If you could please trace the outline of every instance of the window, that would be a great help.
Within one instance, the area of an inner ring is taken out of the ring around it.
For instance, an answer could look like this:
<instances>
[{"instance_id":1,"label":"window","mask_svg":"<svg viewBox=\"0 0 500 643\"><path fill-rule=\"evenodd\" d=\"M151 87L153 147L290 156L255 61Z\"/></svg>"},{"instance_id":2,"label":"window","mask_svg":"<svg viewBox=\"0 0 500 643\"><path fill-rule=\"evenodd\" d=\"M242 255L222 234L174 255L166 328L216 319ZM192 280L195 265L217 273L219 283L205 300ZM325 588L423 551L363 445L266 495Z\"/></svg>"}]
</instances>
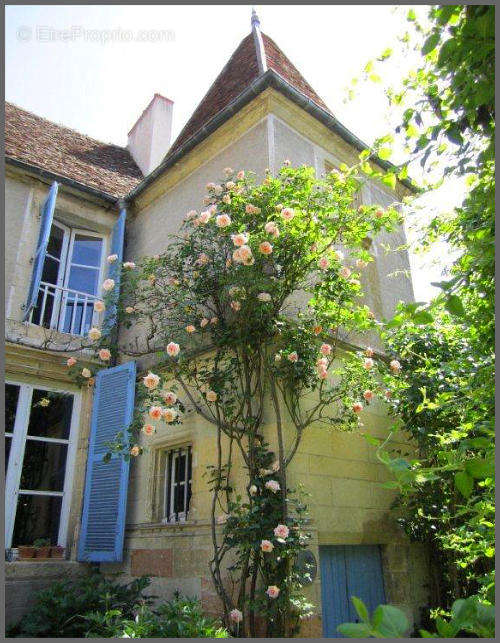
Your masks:
<instances>
[{"instance_id":1,"label":"window","mask_svg":"<svg viewBox=\"0 0 500 643\"><path fill-rule=\"evenodd\" d=\"M62 332L85 336L95 322L96 314L93 307L99 291L104 251L104 238L96 233L81 230L71 229L61 223L53 221L43 267L42 276L36 304L31 317L31 322L44 327L56 329Z\"/></svg>"},{"instance_id":2,"label":"window","mask_svg":"<svg viewBox=\"0 0 500 643\"><path fill-rule=\"evenodd\" d=\"M187 519L191 495L192 461L192 453L191 446L174 449L165 452L165 470L164 515L163 522L170 523L183 522Z\"/></svg>"},{"instance_id":3,"label":"window","mask_svg":"<svg viewBox=\"0 0 500 643\"><path fill-rule=\"evenodd\" d=\"M35 539L48 538L52 545L65 545L75 444L74 436L79 395L16 383L6 383L5 388L6 412L6 500L5 504L6 520L5 545L9 547L32 544Z\"/></svg>"}]
</instances>

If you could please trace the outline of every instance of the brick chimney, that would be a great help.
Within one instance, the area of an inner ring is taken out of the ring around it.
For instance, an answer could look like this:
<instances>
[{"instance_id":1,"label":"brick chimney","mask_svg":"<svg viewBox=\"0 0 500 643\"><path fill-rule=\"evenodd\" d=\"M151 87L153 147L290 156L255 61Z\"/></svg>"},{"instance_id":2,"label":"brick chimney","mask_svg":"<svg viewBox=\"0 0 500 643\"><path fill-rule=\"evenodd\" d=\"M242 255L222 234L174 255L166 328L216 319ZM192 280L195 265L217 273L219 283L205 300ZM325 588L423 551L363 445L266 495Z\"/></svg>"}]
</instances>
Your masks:
<instances>
[{"instance_id":1,"label":"brick chimney","mask_svg":"<svg viewBox=\"0 0 500 643\"><path fill-rule=\"evenodd\" d=\"M172 127L173 101L155 92L152 99L132 128L129 133L127 148L144 175L147 175L159 165L167 153L170 146L171 133Z\"/></svg>"}]
</instances>

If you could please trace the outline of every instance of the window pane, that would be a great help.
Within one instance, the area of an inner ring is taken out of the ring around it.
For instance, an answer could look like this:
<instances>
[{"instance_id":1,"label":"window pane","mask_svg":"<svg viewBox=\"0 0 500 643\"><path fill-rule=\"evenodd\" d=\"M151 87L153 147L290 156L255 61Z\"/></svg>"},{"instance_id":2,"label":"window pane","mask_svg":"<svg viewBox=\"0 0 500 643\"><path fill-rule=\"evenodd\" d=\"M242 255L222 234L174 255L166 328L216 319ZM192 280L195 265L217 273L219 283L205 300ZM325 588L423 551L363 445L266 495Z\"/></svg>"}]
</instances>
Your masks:
<instances>
[{"instance_id":1,"label":"window pane","mask_svg":"<svg viewBox=\"0 0 500 643\"><path fill-rule=\"evenodd\" d=\"M30 416L28 428L28 435L40 437L47 437L59 439L69 439L71 419L73 404L73 395L69 394L34 389L33 393Z\"/></svg>"},{"instance_id":2,"label":"window pane","mask_svg":"<svg viewBox=\"0 0 500 643\"><path fill-rule=\"evenodd\" d=\"M11 384L5 384L5 432L13 432L16 414L18 398L19 396L20 386Z\"/></svg>"},{"instance_id":3,"label":"window pane","mask_svg":"<svg viewBox=\"0 0 500 643\"><path fill-rule=\"evenodd\" d=\"M71 266L68 284L68 288L77 291L90 294L97 294L97 289L99 273L96 269Z\"/></svg>"},{"instance_id":4,"label":"window pane","mask_svg":"<svg viewBox=\"0 0 500 643\"><path fill-rule=\"evenodd\" d=\"M26 490L43 491L63 491L65 471L68 445L63 444L44 442L27 439L25 449L20 485L20 489Z\"/></svg>"},{"instance_id":5,"label":"window pane","mask_svg":"<svg viewBox=\"0 0 500 643\"><path fill-rule=\"evenodd\" d=\"M44 262L41 281L52 284L57 284L60 262L50 257L46 256Z\"/></svg>"},{"instance_id":6,"label":"window pane","mask_svg":"<svg viewBox=\"0 0 500 643\"><path fill-rule=\"evenodd\" d=\"M22 545L32 545L33 541L39 538L49 538L52 545L57 544L62 500L62 497L19 494L12 544L13 548Z\"/></svg>"},{"instance_id":7,"label":"window pane","mask_svg":"<svg viewBox=\"0 0 500 643\"><path fill-rule=\"evenodd\" d=\"M93 302L87 302L86 306L83 302L68 299L64 311L64 319L62 331L67 333L80 334L86 334L92 325L93 309ZM76 305L76 310L73 319L73 312ZM85 311L85 317L82 316Z\"/></svg>"},{"instance_id":8,"label":"window pane","mask_svg":"<svg viewBox=\"0 0 500 643\"><path fill-rule=\"evenodd\" d=\"M39 293L32 317L32 323L38 325L48 328L50 327L55 298L55 293L53 289L49 289L45 298L45 305L44 302L44 291L40 289Z\"/></svg>"},{"instance_id":9,"label":"window pane","mask_svg":"<svg viewBox=\"0 0 500 643\"><path fill-rule=\"evenodd\" d=\"M52 225L49 239L47 249L47 253L55 257L60 258L62 250L64 235L64 230L59 227L55 225Z\"/></svg>"},{"instance_id":10,"label":"window pane","mask_svg":"<svg viewBox=\"0 0 500 643\"><path fill-rule=\"evenodd\" d=\"M82 264L88 266L92 266L99 267L101 262L101 257L103 241L102 239L95 237L77 234L74 241L72 263Z\"/></svg>"},{"instance_id":11,"label":"window pane","mask_svg":"<svg viewBox=\"0 0 500 643\"><path fill-rule=\"evenodd\" d=\"M12 438L6 435L5 440L5 476L7 473L8 464L9 458L12 439Z\"/></svg>"}]
</instances>

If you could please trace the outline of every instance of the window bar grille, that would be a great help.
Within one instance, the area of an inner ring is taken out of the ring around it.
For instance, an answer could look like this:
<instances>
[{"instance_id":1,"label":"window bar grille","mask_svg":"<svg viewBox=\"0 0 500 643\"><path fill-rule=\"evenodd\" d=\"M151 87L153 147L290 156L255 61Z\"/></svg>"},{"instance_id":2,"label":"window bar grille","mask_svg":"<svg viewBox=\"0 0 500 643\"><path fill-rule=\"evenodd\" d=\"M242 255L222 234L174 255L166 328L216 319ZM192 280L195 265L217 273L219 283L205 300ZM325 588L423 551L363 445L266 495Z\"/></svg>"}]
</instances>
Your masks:
<instances>
[{"instance_id":1,"label":"window bar grille","mask_svg":"<svg viewBox=\"0 0 500 643\"><path fill-rule=\"evenodd\" d=\"M181 468L182 449L180 447L177 451L176 476L176 485L175 494L176 498L175 507L175 519L177 523L179 520L179 510L181 506L182 497L182 487L180 478Z\"/></svg>"},{"instance_id":2,"label":"window bar grille","mask_svg":"<svg viewBox=\"0 0 500 643\"><path fill-rule=\"evenodd\" d=\"M166 482L166 515L167 521L170 521L171 501L171 496L172 474L172 469L173 451L168 451L168 462Z\"/></svg>"},{"instance_id":3,"label":"window bar grille","mask_svg":"<svg viewBox=\"0 0 500 643\"><path fill-rule=\"evenodd\" d=\"M75 293L74 299L72 300L73 308L71 319L70 332L72 335L74 332L74 326L76 314L78 296L79 295Z\"/></svg>"}]
</instances>

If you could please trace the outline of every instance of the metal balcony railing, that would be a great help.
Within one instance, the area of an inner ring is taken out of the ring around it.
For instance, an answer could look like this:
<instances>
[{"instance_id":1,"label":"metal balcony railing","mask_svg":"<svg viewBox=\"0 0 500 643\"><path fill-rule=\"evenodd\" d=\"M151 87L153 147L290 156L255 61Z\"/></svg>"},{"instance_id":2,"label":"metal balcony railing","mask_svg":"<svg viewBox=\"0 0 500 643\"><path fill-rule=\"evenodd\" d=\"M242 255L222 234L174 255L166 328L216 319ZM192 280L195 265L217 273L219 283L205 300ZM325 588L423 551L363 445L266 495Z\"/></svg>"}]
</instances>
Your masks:
<instances>
[{"instance_id":1,"label":"metal balcony railing","mask_svg":"<svg viewBox=\"0 0 500 643\"><path fill-rule=\"evenodd\" d=\"M99 313L94 310L94 304L99 298L90 294L62 287L45 282L41 282L36 306L34 307L29 319L31 323L44 327L75 335L85 336L91 327L96 324Z\"/></svg>"}]
</instances>

